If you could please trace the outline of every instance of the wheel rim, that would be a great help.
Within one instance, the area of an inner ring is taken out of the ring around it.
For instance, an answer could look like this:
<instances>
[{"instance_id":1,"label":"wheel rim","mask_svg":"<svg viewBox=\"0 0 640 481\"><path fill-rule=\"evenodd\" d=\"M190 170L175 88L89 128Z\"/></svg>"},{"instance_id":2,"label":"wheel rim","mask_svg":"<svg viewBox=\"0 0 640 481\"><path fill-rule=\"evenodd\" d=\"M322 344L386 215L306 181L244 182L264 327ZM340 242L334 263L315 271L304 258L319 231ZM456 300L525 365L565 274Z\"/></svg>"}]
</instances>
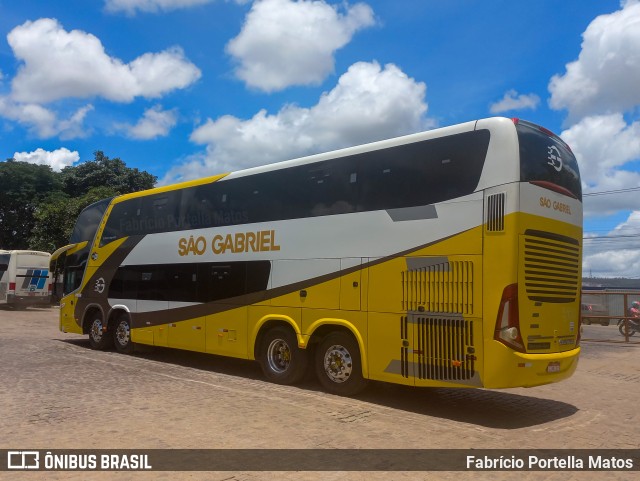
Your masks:
<instances>
[{"instance_id":1,"label":"wheel rim","mask_svg":"<svg viewBox=\"0 0 640 481\"><path fill-rule=\"evenodd\" d=\"M115 335L117 341L120 346L125 346L129 343L130 337L130 331L128 323L125 321L123 321L118 324L116 331L116 337Z\"/></svg>"},{"instance_id":2,"label":"wheel rim","mask_svg":"<svg viewBox=\"0 0 640 481\"><path fill-rule=\"evenodd\" d=\"M351 355L345 347L340 345L333 345L325 352L324 361L324 369L326 374L330 380L336 383L342 383L347 381L352 374L353 366L353 360Z\"/></svg>"},{"instance_id":3,"label":"wheel rim","mask_svg":"<svg viewBox=\"0 0 640 481\"><path fill-rule=\"evenodd\" d=\"M280 374L286 372L291 363L291 349L285 340L281 339L274 339L269 345L267 351L267 360L269 367L273 372Z\"/></svg>"},{"instance_id":4,"label":"wheel rim","mask_svg":"<svg viewBox=\"0 0 640 481\"><path fill-rule=\"evenodd\" d=\"M102 324L101 319L95 319L91 325L90 334L92 338L95 342L100 342L103 336L103 328Z\"/></svg>"}]
</instances>

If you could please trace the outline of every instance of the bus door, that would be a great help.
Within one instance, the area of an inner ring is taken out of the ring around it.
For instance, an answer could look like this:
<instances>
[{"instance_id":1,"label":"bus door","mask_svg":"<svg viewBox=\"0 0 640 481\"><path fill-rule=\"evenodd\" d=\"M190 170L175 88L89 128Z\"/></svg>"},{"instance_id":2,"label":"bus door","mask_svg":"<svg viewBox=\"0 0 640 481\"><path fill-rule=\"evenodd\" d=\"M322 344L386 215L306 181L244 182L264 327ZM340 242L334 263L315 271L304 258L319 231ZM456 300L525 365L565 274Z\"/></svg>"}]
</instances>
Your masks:
<instances>
[{"instance_id":1,"label":"bus door","mask_svg":"<svg viewBox=\"0 0 640 481\"><path fill-rule=\"evenodd\" d=\"M8 289L8 270L10 258L10 253L0 253L0 302L6 302L7 293Z\"/></svg>"}]
</instances>

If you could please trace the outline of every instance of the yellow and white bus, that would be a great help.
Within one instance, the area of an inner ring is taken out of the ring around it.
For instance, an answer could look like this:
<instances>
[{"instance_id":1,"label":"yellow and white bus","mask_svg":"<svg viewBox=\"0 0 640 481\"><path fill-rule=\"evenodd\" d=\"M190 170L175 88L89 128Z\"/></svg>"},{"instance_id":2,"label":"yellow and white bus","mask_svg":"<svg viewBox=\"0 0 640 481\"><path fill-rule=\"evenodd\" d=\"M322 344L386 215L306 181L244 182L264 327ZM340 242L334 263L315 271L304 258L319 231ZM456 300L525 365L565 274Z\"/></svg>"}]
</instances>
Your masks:
<instances>
[{"instance_id":1,"label":"yellow and white bus","mask_svg":"<svg viewBox=\"0 0 640 481\"><path fill-rule=\"evenodd\" d=\"M314 368L324 389L348 396L360 391L369 379L409 385L500 388L541 385L565 379L575 371L579 355L582 222L581 184L577 163L569 147L547 129L516 119L492 118L107 199L87 207L79 217L69 245L53 254L64 267L64 296L61 300L60 330L88 334L93 348L130 352L136 343L190 350L259 361L267 380L290 385L300 380L307 368Z\"/></svg>"}]
</instances>

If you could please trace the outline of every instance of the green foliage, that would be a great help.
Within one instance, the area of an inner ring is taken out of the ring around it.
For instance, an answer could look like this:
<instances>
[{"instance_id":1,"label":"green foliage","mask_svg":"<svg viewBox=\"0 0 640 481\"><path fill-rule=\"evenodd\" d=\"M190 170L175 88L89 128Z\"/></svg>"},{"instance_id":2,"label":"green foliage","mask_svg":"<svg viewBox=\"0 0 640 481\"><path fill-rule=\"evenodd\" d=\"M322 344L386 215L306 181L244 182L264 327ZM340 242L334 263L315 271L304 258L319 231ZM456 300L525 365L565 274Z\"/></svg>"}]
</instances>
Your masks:
<instances>
[{"instance_id":1,"label":"green foliage","mask_svg":"<svg viewBox=\"0 0 640 481\"><path fill-rule=\"evenodd\" d=\"M60 190L62 185L57 173L53 172L49 166L37 165L26 162L19 162L9 158L7 162L0 162L0 248L7 249L18 249L26 247L35 223L34 213L38 205L52 193Z\"/></svg>"},{"instance_id":2,"label":"green foliage","mask_svg":"<svg viewBox=\"0 0 640 481\"><path fill-rule=\"evenodd\" d=\"M79 213L87 206L102 199L118 195L152 188L158 178L147 172L128 167L120 158L109 159L101 150L94 153L94 159L76 166L66 167L59 173L52 171L50 167L23 162L18 162L12 159L0 163L0 249L23 249L28 248L51 252L68 243L70 236Z\"/></svg>"},{"instance_id":3,"label":"green foliage","mask_svg":"<svg viewBox=\"0 0 640 481\"><path fill-rule=\"evenodd\" d=\"M61 192L56 192L38 207L34 215L36 222L29 240L29 249L51 252L68 243L76 221L81 211L87 206L100 200L118 195L116 191L109 187L97 187L80 197L72 198Z\"/></svg>"},{"instance_id":4,"label":"green foliage","mask_svg":"<svg viewBox=\"0 0 640 481\"><path fill-rule=\"evenodd\" d=\"M85 195L92 189L98 187L108 187L121 194L133 192L152 188L158 178L145 171L141 171L136 168L128 168L120 158L109 159L102 151L95 151L94 160L75 166L65 167L61 173L61 178L64 185L64 192L72 197L79 197Z\"/></svg>"}]
</instances>

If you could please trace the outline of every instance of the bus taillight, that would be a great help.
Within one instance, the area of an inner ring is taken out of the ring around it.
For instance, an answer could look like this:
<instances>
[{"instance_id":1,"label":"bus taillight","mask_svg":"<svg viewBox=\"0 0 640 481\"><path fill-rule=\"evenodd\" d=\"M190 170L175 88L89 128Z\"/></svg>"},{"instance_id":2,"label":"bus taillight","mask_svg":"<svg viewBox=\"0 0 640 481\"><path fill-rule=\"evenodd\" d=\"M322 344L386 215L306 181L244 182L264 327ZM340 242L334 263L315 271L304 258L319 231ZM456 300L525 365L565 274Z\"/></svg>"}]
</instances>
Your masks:
<instances>
[{"instance_id":1,"label":"bus taillight","mask_svg":"<svg viewBox=\"0 0 640 481\"><path fill-rule=\"evenodd\" d=\"M512 284L504 288L497 319L494 339L515 350L521 352L525 352L523 341L520 333L519 318L518 295L518 284Z\"/></svg>"}]
</instances>

